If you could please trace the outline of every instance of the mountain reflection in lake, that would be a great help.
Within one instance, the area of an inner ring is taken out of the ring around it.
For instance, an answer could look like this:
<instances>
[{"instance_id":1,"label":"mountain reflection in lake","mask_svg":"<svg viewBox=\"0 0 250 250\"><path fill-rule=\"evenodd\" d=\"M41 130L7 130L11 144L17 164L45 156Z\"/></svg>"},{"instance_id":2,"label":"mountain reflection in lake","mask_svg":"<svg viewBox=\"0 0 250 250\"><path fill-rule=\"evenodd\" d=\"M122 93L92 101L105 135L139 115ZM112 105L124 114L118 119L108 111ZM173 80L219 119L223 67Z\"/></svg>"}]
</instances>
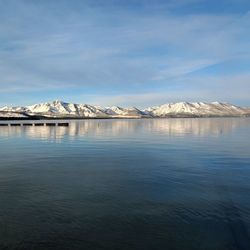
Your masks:
<instances>
[{"instance_id":1,"label":"mountain reflection in lake","mask_svg":"<svg viewBox=\"0 0 250 250\"><path fill-rule=\"evenodd\" d=\"M99 249L147 250L156 249L187 250L191 249L222 250L249 250L250 214L250 118L203 118L201 119L149 119L127 120L84 120L70 121L69 127L0 127L0 249L66 250Z\"/></svg>"},{"instance_id":2,"label":"mountain reflection in lake","mask_svg":"<svg viewBox=\"0 0 250 250\"><path fill-rule=\"evenodd\" d=\"M248 118L214 118L188 119L186 118L178 119L140 119L94 120L69 120L70 126L68 127L37 127L33 126L21 127L2 127L0 130L0 136L6 137L11 136L26 136L31 138L44 139L57 139L59 140L66 136L73 138L89 135L96 137L107 137L126 136L130 134L153 133L168 136L180 136L191 135L200 136L213 135L213 136L230 133L238 127L241 127L250 123Z\"/></svg>"}]
</instances>

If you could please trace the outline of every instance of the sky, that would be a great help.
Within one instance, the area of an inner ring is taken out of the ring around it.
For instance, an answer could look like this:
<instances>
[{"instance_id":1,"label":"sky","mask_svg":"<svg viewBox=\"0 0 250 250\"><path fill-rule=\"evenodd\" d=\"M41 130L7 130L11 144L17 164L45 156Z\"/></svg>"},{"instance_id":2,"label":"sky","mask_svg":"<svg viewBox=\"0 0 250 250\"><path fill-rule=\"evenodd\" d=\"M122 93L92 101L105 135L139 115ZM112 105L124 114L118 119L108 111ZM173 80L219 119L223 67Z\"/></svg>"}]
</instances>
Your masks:
<instances>
[{"instance_id":1,"label":"sky","mask_svg":"<svg viewBox=\"0 0 250 250\"><path fill-rule=\"evenodd\" d=\"M135 106L142 108L172 102L184 101L227 102L243 106L250 106L250 0L100 0L0 0L0 106L30 105L35 103L51 101L56 99L68 102L83 103L105 106L117 105L126 107Z\"/></svg>"}]
</instances>

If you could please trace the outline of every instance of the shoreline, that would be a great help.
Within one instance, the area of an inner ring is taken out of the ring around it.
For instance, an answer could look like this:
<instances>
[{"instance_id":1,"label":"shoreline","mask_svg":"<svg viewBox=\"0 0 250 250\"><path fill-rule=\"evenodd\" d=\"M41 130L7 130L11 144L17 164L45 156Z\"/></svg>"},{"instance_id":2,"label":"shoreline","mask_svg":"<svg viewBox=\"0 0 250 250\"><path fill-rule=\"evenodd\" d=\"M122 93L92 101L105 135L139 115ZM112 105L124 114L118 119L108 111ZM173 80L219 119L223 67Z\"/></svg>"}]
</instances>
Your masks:
<instances>
[{"instance_id":1,"label":"shoreline","mask_svg":"<svg viewBox=\"0 0 250 250\"><path fill-rule=\"evenodd\" d=\"M202 118L246 118L250 117L250 113L249 115L235 116L231 115L219 116L198 116L178 115L171 115L163 117L128 117L130 116L124 117L125 116L117 117L7 117L9 118L4 117L0 117L0 121L36 121L55 120L108 120L127 119L171 119L182 118L180 119L187 118L197 118L195 119Z\"/></svg>"}]
</instances>

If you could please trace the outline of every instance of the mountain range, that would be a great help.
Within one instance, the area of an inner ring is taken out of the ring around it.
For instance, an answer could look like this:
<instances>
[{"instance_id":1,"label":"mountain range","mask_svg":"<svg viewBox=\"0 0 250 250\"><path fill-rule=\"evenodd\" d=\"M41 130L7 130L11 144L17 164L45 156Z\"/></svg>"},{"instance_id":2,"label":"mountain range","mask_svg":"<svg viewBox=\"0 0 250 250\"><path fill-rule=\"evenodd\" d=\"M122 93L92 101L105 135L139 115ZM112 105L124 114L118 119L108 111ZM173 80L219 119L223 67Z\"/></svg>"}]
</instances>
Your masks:
<instances>
[{"instance_id":1,"label":"mountain range","mask_svg":"<svg viewBox=\"0 0 250 250\"><path fill-rule=\"evenodd\" d=\"M250 116L250 108L241 107L226 103L214 102L210 103L202 102L181 102L164 104L159 106L151 107L141 110L135 107L129 108L124 108L116 106L108 107L93 106L86 104L79 104L69 103L57 100L56 101L36 104L30 106L20 107L9 107L7 106L0 108L0 119L14 118L24 118L28 119L37 118L110 118L149 118L172 117L231 117Z\"/></svg>"}]
</instances>

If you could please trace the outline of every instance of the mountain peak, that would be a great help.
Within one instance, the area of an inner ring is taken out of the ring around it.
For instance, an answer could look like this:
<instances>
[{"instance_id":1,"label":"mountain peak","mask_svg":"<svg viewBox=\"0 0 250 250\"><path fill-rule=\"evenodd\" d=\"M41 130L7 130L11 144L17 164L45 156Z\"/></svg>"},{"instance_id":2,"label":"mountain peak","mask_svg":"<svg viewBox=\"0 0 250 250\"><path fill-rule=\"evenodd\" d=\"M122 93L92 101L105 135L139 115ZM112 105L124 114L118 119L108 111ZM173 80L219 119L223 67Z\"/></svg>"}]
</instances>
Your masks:
<instances>
[{"instance_id":1,"label":"mountain peak","mask_svg":"<svg viewBox=\"0 0 250 250\"><path fill-rule=\"evenodd\" d=\"M100 117L104 118L109 117L133 118L148 117L192 117L235 116L249 116L250 112L249 108L242 108L231 104L216 102L209 103L201 102L183 102L169 103L158 106L148 108L144 110L141 110L135 107L125 108L115 106L103 108L99 106L94 106L86 104L77 104L64 102L58 99L51 102L34 104L35 105L24 107L4 107L0 109L1 112L7 111L11 113L17 112L29 115L38 115L46 117L59 117L64 118L71 117L80 118L89 117L96 118Z\"/></svg>"},{"instance_id":2,"label":"mountain peak","mask_svg":"<svg viewBox=\"0 0 250 250\"><path fill-rule=\"evenodd\" d=\"M54 104L63 104L66 103L58 99L55 100L51 103Z\"/></svg>"}]
</instances>

